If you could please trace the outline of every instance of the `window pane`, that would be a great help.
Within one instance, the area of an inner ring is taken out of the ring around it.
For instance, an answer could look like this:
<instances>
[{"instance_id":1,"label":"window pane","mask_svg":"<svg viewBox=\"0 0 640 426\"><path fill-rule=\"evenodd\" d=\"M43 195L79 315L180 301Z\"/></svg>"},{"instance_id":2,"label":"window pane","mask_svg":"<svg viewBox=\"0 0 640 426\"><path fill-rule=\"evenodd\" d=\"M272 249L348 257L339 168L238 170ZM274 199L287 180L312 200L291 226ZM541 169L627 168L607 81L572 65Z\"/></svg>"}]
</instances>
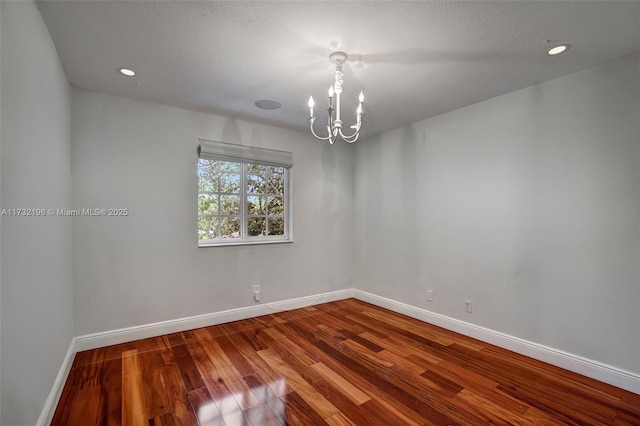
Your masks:
<instances>
[{"instance_id":1,"label":"window pane","mask_svg":"<svg viewBox=\"0 0 640 426\"><path fill-rule=\"evenodd\" d=\"M265 197L261 196L247 196L247 213L250 215L265 215L266 213Z\"/></svg>"},{"instance_id":2,"label":"window pane","mask_svg":"<svg viewBox=\"0 0 640 426\"><path fill-rule=\"evenodd\" d=\"M240 174L220 174L220 193L240 193L240 181L241 179Z\"/></svg>"},{"instance_id":3,"label":"window pane","mask_svg":"<svg viewBox=\"0 0 640 426\"><path fill-rule=\"evenodd\" d=\"M214 163L216 162L209 160L198 160L198 162L199 192L217 192L218 188L217 174L215 170Z\"/></svg>"},{"instance_id":4,"label":"window pane","mask_svg":"<svg viewBox=\"0 0 640 426\"><path fill-rule=\"evenodd\" d=\"M240 217L225 217L221 219L221 238L240 238Z\"/></svg>"},{"instance_id":5,"label":"window pane","mask_svg":"<svg viewBox=\"0 0 640 426\"><path fill-rule=\"evenodd\" d=\"M216 165L219 169L220 171L225 172L240 172L240 170L241 164L236 162L220 161L216 161Z\"/></svg>"},{"instance_id":6,"label":"window pane","mask_svg":"<svg viewBox=\"0 0 640 426\"><path fill-rule=\"evenodd\" d=\"M240 195L221 195L220 198L221 209L220 213L223 215L240 215Z\"/></svg>"},{"instance_id":7,"label":"window pane","mask_svg":"<svg viewBox=\"0 0 640 426\"><path fill-rule=\"evenodd\" d=\"M262 236L266 235L266 230L265 228L266 222L265 217L259 218L248 218L248 236Z\"/></svg>"},{"instance_id":8,"label":"window pane","mask_svg":"<svg viewBox=\"0 0 640 426\"><path fill-rule=\"evenodd\" d=\"M284 180L284 175L280 174L273 174L269 175L267 179L268 183L267 189L269 194L280 195L284 196L284 187L285 189Z\"/></svg>"},{"instance_id":9,"label":"window pane","mask_svg":"<svg viewBox=\"0 0 640 426\"><path fill-rule=\"evenodd\" d=\"M269 197L268 200L268 214L271 215L283 215L284 213L284 205L283 198L279 197Z\"/></svg>"},{"instance_id":10,"label":"window pane","mask_svg":"<svg viewBox=\"0 0 640 426\"><path fill-rule=\"evenodd\" d=\"M198 159L198 170L199 174L202 173L214 173L216 169L216 167L217 161L213 160L202 159Z\"/></svg>"},{"instance_id":11,"label":"window pane","mask_svg":"<svg viewBox=\"0 0 640 426\"><path fill-rule=\"evenodd\" d=\"M199 194L198 199L198 215L218 215L218 200L217 195L205 194Z\"/></svg>"},{"instance_id":12,"label":"window pane","mask_svg":"<svg viewBox=\"0 0 640 426\"><path fill-rule=\"evenodd\" d=\"M213 180L206 177L201 176L199 180L199 192L205 192L214 193L218 191L218 183L217 179Z\"/></svg>"},{"instance_id":13,"label":"window pane","mask_svg":"<svg viewBox=\"0 0 640 426\"><path fill-rule=\"evenodd\" d=\"M247 164L247 172L250 173L263 174L266 168L266 166L258 164Z\"/></svg>"},{"instance_id":14,"label":"window pane","mask_svg":"<svg viewBox=\"0 0 640 426\"><path fill-rule=\"evenodd\" d=\"M282 218L268 218L268 234L271 235L284 235L284 219Z\"/></svg>"},{"instance_id":15,"label":"window pane","mask_svg":"<svg viewBox=\"0 0 640 426\"><path fill-rule=\"evenodd\" d=\"M263 194L265 191L265 180L263 176L259 175L249 174L247 177L247 193L254 194Z\"/></svg>"},{"instance_id":16,"label":"window pane","mask_svg":"<svg viewBox=\"0 0 640 426\"><path fill-rule=\"evenodd\" d=\"M198 240L215 239L217 236L217 229L218 219L215 217L198 217Z\"/></svg>"},{"instance_id":17,"label":"window pane","mask_svg":"<svg viewBox=\"0 0 640 426\"><path fill-rule=\"evenodd\" d=\"M266 169L268 173L273 174L284 174L285 169L284 167L274 166L267 166Z\"/></svg>"}]
</instances>

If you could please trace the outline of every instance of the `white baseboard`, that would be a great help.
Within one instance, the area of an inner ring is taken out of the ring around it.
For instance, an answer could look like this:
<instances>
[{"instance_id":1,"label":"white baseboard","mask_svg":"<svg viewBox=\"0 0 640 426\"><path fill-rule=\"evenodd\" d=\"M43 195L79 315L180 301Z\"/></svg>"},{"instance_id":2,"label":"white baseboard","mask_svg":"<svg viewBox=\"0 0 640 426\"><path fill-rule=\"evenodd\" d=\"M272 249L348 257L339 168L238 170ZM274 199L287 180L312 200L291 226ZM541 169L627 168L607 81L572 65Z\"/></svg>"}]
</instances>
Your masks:
<instances>
[{"instance_id":1,"label":"white baseboard","mask_svg":"<svg viewBox=\"0 0 640 426\"><path fill-rule=\"evenodd\" d=\"M271 314L277 311L285 311L353 297L380 307L471 337L612 385L640 395L640 375L575 355L469 323L356 289L347 289L266 304L262 304L173 320L131 327L76 337L72 341L56 379L36 425L43 426L50 424L74 359L77 352L173 333Z\"/></svg>"},{"instance_id":2,"label":"white baseboard","mask_svg":"<svg viewBox=\"0 0 640 426\"><path fill-rule=\"evenodd\" d=\"M275 312L296 309L317 304L345 299L353 297L353 289L347 289L266 304L262 303L256 305L178 319L131 327L81 336L75 338L76 350L82 351L173 333L235 321L270 314Z\"/></svg>"},{"instance_id":3,"label":"white baseboard","mask_svg":"<svg viewBox=\"0 0 640 426\"><path fill-rule=\"evenodd\" d=\"M353 297L380 307L456 332L547 363L635 393L640 395L640 375L556 349L522 339L446 316L428 311L423 309L366 292L353 289Z\"/></svg>"},{"instance_id":4,"label":"white baseboard","mask_svg":"<svg viewBox=\"0 0 640 426\"><path fill-rule=\"evenodd\" d=\"M77 352L75 345L75 337L71 342L60 369L45 403L36 424L38 426L43 426L50 425L69 373L74 359Z\"/></svg>"}]
</instances>

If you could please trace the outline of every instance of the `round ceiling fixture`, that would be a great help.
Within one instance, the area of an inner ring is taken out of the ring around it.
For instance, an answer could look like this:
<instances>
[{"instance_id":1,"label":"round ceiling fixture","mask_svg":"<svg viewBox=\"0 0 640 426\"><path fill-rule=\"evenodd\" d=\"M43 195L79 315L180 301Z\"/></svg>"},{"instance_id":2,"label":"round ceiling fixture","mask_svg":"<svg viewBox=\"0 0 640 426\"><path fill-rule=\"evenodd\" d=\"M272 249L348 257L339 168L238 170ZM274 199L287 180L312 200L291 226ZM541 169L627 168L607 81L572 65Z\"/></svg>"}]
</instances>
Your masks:
<instances>
[{"instance_id":1,"label":"round ceiling fixture","mask_svg":"<svg viewBox=\"0 0 640 426\"><path fill-rule=\"evenodd\" d=\"M262 99L257 101L256 100L255 104L258 108L268 110L273 110L281 108L282 104L279 102L275 100L267 99Z\"/></svg>"},{"instance_id":2,"label":"round ceiling fixture","mask_svg":"<svg viewBox=\"0 0 640 426\"><path fill-rule=\"evenodd\" d=\"M547 51L547 55L552 56L558 55L562 53L567 51L571 46L570 44L562 44L554 46Z\"/></svg>"},{"instance_id":3,"label":"round ceiling fixture","mask_svg":"<svg viewBox=\"0 0 640 426\"><path fill-rule=\"evenodd\" d=\"M119 72L123 75L130 77L132 77L136 75L136 74L133 70L125 68L119 68L118 71Z\"/></svg>"}]
</instances>

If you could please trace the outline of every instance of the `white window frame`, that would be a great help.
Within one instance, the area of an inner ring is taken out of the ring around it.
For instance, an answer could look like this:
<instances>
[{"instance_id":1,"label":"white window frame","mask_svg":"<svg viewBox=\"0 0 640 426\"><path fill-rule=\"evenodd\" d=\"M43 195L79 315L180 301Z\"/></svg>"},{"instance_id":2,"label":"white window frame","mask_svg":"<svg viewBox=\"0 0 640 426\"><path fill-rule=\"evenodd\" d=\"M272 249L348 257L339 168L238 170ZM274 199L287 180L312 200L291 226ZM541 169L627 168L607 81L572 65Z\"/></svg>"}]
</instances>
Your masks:
<instances>
[{"instance_id":1,"label":"white window frame","mask_svg":"<svg viewBox=\"0 0 640 426\"><path fill-rule=\"evenodd\" d=\"M201 139L198 149L198 159L221 161L240 163L240 225L241 229L240 238L217 239L199 240L198 235L198 229L196 225L196 236L198 247L211 247L284 243L293 242L291 188L291 169L293 165L292 154L287 152L251 147ZM252 194L247 194L247 164L255 164L267 166L284 167L284 190L283 201L285 229L284 235L268 236L248 236L248 222L250 216L247 211L247 197ZM198 204L196 200L196 214Z\"/></svg>"}]
</instances>

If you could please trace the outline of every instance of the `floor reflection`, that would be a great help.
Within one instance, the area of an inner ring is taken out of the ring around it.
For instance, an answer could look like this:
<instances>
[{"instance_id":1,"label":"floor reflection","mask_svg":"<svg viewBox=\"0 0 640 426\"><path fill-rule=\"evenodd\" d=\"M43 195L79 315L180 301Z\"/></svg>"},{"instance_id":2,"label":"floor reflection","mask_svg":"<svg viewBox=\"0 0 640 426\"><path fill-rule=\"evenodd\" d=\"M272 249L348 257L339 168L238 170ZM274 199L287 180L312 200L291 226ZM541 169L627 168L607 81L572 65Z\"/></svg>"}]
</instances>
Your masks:
<instances>
[{"instance_id":1,"label":"floor reflection","mask_svg":"<svg viewBox=\"0 0 640 426\"><path fill-rule=\"evenodd\" d=\"M203 425L225 424L230 425L240 425L245 423L244 412L242 408L246 395L239 393L232 393L224 397L203 405L199 409L197 414L199 423ZM281 395L286 396L287 392L287 382L283 379L277 379L265 385L251 386L251 392L269 412L277 424L286 424L286 409L284 401L276 395Z\"/></svg>"}]
</instances>

